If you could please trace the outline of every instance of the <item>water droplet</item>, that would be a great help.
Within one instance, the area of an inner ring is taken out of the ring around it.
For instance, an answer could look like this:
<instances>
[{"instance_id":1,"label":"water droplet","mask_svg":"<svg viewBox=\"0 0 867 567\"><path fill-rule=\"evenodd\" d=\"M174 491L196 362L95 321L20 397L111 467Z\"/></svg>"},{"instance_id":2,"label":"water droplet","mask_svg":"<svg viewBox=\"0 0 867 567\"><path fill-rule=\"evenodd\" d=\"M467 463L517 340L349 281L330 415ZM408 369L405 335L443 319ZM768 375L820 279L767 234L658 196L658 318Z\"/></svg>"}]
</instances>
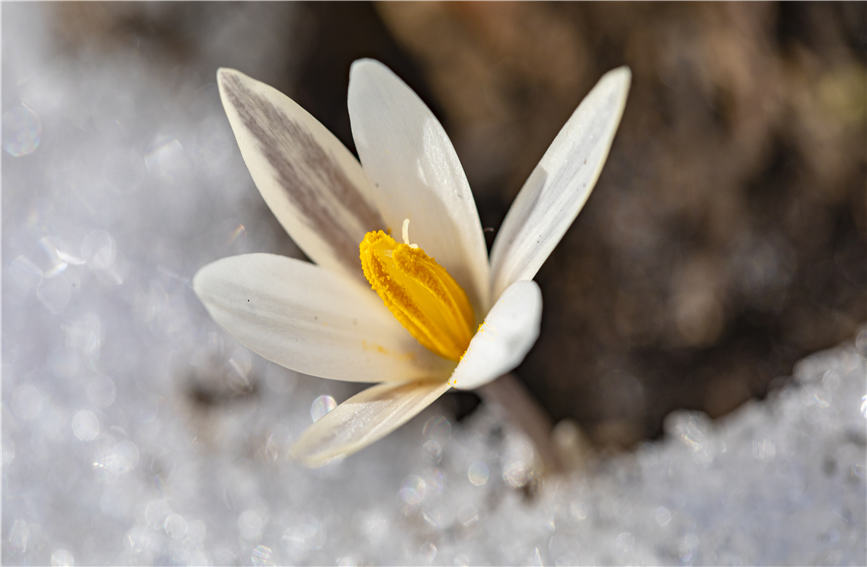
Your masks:
<instances>
[{"instance_id":1,"label":"water droplet","mask_svg":"<svg viewBox=\"0 0 867 567\"><path fill-rule=\"evenodd\" d=\"M156 143L151 151L144 156L145 167L160 179L170 181L180 181L190 176L190 166L183 146L176 138Z\"/></svg>"},{"instance_id":2,"label":"water droplet","mask_svg":"<svg viewBox=\"0 0 867 567\"><path fill-rule=\"evenodd\" d=\"M326 533L319 520L314 517L309 515L305 515L299 519L297 523L285 529L281 539L285 546L286 550L290 555L294 555L307 552L311 549L320 549L324 546L326 539Z\"/></svg>"},{"instance_id":3,"label":"water droplet","mask_svg":"<svg viewBox=\"0 0 867 567\"><path fill-rule=\"evenodd\" d=\"M326 395L319 396L312 402L310 410L311 419L315 422L334 409L338 405L332 396Z\"/></svg>"},{"instance_id":4,"label":"water droplet","mask_svg":"<svg viewBox=\"0 0 867 567\"><path fill-rule=\"evenodd\" d=\"M694 556L700 544L700 539L695 533L687 533L681 537L681 538L677 545L678 552L680 561L683 563L690 563L694 558Z\"/></svg>"},{"instance_id":5,"label":"water droplet","mask_svg":"<svg viewBox=\"0 0 867 567\"><path fill-rule=\"evenodd\" d=\"M273 552L270 547L263 545L258 545L253 550L251 554L251 562L255 565L274 565L273 558Z\"/></svg>"},{"instance_id":6,"label":"water droplet","mask_svg":"<svg viewBox=\"0 0 867 567\"><path fill-rule=\"evenodd\" d=\"M100 423L98 418L95 413L89 410L79 410L73 417L71 425L74 436L81 441L91 441L97 438L100 432Z\"/></svg>"},{"instance_id":7,"label":"water droplet","mask_svg":"<svg viewBox=\"0 0 867 567\"><path fill-rule=\"evenodd\" d=\"M635 537L632 533L628 532L622 532L617 535L615 539L617 547L622 551L627 551L631 550L634 545L635 541Z\"/></svg>"},{"instance_id":8,"label":"water droplet","mask_svg":"<svg viewBox=\"0 0 867 567\"><path fill-rule=\"evenodd\" d=\"M663 506L658 506L654 512L654 517L657 523L662 527L667 526L670 522L672 518L672 515L669 509Z\"/></svg>"},{"instance_id":9,"label":"water droplet","mask_svg":"<svg viewBox=\"0 0 867 567\"><path fill-rule=\"evenodd\" d=\"M166 517L163 524L163 528L168 536L175 540L180 540L186 535L188 527L185 519L177 513L172 513Z\"/></svg>"},{"instance_id":10,"label":"water droplet","mask_svg":"<svg viewBox=\"0 0 867 567\"><path fill-rule=\"evenodd\" d=\"M512 488L519 488L526 485L534 476L537 472L535 468L536 457L532 443L523 436L511 435L506 438L506 444L503 451L502 479Z\"/></svg>"},{"instance_id":11,"label":"water droplet","mask_svg":"<svg viewBox=\"0 0 867 567\"><path fill-rule=\"evenodd\" d=\"M150 528L157 529L164 525L165 518L171 513L171 509L166 499L159 499L157 500L152 500L147 503L144 510L145 521Z\"/></svg>"},{"instance_id":12,"label":"water droplet","mask_svg":"<svg viewBox=\"0 0 867 567\"><path fill-rule=\"evenodd\" d=\"M440 445L444 445L450 438L451 432L451 424L449 420L443 416L435 416L428 419L424 424L422 432L427 439L440 443Z\"/></svg>"},{"instance_id":13,"label":"water droplet","mask_svg":"<svg viewBox=\"0 0 867 567\"><path fill-rule=\"evenodd\" d=\"M124 474L133 470L138 464L140 456L139 450L136 444L129 440L124 440L117 443L108 451L102 454L93 464L94 469L101 469L114 474Z\"/></svg>"},{"instance_id":14,"label":"water droplet","mask_svg":"<svg viewBox=\"0 0 867 567\"><path fill-rule=\"evenodd\" d=\"M520 460L512 460L504 466L502 476L504 481L512 488L520 488L528 483L532 474L532 466L528 462Z\"/></svg>"},{"instance_id":15,"label":"water droplet","mask_svg":"<svg viewBox=\"0 0 867 567\"><path fill-rule=\"evenodd\" d=\"M435 440L429 439L423 443L423 449L431 459L435 463L439 463L441 459L443 449L441 443Z\"/></svg>"},{"instance_id":16,"label":"water droplet","mask_svg":"<svg viewBox=\"0 0 867 567\"><path fill-rule=\"evenodd\" d=\"M470 483L476 486L484 486L487 482L489 478L489 468L485 462L479 461L470 464L468 468L467 475Z\"/></svg>"},{"instance_id":17,"label":"water droplet","mask_svg":"<svg viewBox=\"0 0 867 567\"><path fill-rule=\"evenodd\" d=\"M399 491L399 495L402 501L411 506L419 505L425 498L427 490L427 486L424 479L416 475L410 475L405 480Z\"/></svg>"},{"instance_id":18,"label":"water droplet","mask_svg":"<svg viewBox=\"0 0 867 567\"><path fill-rule=\"evenodd\" d=\"M18 105L2 114L2 127L3 146L6 152L14 157L20 157L34 152L39 147L42 131L42 124L38 115L31 109L24 105Z\"/></svg>"}]
</instances>

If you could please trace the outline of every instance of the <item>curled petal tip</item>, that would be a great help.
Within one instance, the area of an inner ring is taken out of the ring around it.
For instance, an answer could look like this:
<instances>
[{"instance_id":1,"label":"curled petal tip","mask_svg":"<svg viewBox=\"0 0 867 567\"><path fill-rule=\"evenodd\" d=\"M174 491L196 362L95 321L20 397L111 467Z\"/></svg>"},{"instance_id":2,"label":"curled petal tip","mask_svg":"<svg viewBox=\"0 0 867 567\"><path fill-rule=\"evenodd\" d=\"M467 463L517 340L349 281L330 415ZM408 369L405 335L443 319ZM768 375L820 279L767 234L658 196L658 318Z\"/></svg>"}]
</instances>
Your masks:
<instances>
[{"instance_id":1,"label":"curled petal tip","mask_svg":"<svg viewBox=\"0 0 867 567\"><path fill-rule=\"evenodd\" d=\"M610 71L610 73L615 74L621 75L627 78L631 77L631 71L630 67L626 65L622 65Z\"/></svg>"},{"instance_id":2,"label":"curled petal tip","mask_svg":"<svg viewBox=\"0 0 867 567\"><path fill-rule=\"evenodd\" d=\"M395 74L385 65L376 59L370 58L361 58L356 60L351 64L350 71L350 83L355 78L369 76L379 77L379 81L384 76L390 76Z\"/></svg>"},{"instance_id":3,"label":"curled petal tip","mask_svg":"<svg viewBox=\"0 0 867 567\"><path fill-rule=\"evenodd\" d=\"M628 66L624 65L611 70L602 78L619 82L623 85L620 87L627 91L631 82L632 75L631 70Z\"/></svg>"},{"instance_id":4,"label":"curled petal tip","mask_svg":"<svg viewBox=\"0 0 867 567\"><path fill-rule=\"evenodd\" d=\"M242 79L247 78L244 74L234 69L225 67L220 67L216 73L216 78L219 92L225 107L227 91L232 89L232 83L237 82Z\"/></svg>"},{"instance_id":5,"label":"curled petal tip","mask_svg":"<svg viewBox=\"0 0 867 567\"><path fill-rule=\"evenodd\" d=\"M221 67L217 69L216 76L218 83L221 83L230 76L240 74L240 72L234 69L226 67Z\"/></svg>"},{"instance_id":6,"label":"curled petal tip","mask_svg":"<svg viewBox=\"0 0 867 567\"><path fill-rule=\"evenodd\" d=\"M355 60L351 65L350 72L358 68L367 67L385 67L385 65L376 59L371 58L367 57L363 57Z\"/></svg>"}]
</instances>

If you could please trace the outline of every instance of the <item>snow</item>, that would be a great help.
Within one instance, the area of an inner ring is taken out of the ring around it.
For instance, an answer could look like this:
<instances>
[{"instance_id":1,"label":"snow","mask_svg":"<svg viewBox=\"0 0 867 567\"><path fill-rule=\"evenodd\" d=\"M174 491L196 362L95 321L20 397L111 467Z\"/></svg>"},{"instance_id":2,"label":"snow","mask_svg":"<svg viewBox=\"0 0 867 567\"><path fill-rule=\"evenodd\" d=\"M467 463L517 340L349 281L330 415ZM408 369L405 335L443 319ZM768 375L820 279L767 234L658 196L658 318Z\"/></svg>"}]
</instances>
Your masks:
<instances>
[{"instance_id":1,"label":"snow","mask_svg":"<svg viewBox=\"0 0 867 567\"><path fill-rule=\"evenodd\" d=\"M463 423L452 423L436 405L392 435L356 456L314 471L288 460L288 446L308 424L355 390L348 385L300 376L260 360L215 326L191 291L190 278L206 262L230 254L262 250L297 255L253 189L220 107L213 73L185 74L133 51L57 58L47 46L46 7L4 6L3 162L2 561L8 564L545 564L865 564L865 451L867 432L867 328L851 342L803 360L794 371L795 382L713 423L700 413L678 412L668 417L666 438L618 456L575 455L581 463L568 475L533 487L532 449L508 424L484 406ZM213 23L223 41L207 52L211 62L243 31L236 22ZM252 68L267 46L253 44L244 51ZM560 424L558 438L575 438L568 424Z\"/></svg>"}]
</instances>

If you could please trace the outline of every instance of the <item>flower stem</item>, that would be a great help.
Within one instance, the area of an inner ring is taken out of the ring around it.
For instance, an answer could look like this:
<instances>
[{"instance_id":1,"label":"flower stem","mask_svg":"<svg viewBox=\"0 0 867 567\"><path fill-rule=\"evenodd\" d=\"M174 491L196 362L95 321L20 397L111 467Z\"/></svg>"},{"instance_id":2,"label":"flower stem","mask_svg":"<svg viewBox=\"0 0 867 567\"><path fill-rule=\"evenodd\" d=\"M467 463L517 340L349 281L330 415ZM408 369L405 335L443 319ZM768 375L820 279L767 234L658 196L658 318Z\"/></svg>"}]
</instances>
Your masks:
<instances>
[{"instance_id":1,"label":"flower stem","mask_svg":"<svg viewBox=\"0 0 867 567\"><path fill-rule=\"evenodd\" d=\"M563 465L557 450L552 441L552 422L548 414L540 406L522 384L515 374L508 373L482 387L478 391L485 401L499 408L502 414L521 430L532 442L544 473L556 474L563 471Z\"/></svg>"}]
</instances>

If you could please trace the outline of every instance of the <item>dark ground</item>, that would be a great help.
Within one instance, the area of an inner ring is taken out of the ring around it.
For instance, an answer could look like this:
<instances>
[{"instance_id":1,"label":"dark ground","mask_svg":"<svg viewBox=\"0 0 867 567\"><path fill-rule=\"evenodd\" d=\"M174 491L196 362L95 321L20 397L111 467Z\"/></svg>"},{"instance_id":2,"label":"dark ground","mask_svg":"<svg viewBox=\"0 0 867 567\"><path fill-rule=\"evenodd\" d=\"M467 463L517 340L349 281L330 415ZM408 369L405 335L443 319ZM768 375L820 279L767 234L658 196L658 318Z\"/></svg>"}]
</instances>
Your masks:
<instances>
[{"instance_id":1,"label":"dark ground","mask_svg":"<svg viewBox=\"0 0 867 567\"><path fill-rule=\"evenodd\" d=\"M677 408L702 409L716 418L752 397L761 397L789 375L795 360L851 337L867 317L867 12L866 4L482 4L313 4L286 9L266 3L251 10L274 13L264 34L278 34L283 50L256 75L291 95L352 148L345 98L350 61L366 55L382 60L413 86L435 111L451 135L475 193L483 225L497 229L519 188L566 118L604 71L625 63L633 69L633 85L624 118L604 173L585 209L537 277L545 298L542 337L518 372L533 393L556 419L573 418L601 446L625 446L660 433L663 416ZM58 7L58 33L71 48L95 38L106 46L133 41L180 66L200 64L193 32L204 14L232 17L238 7L231 4L164 5L157 12L144 6L89 4ZM472 395L455 399L463 412L473 405ZM190 70L210 77L213 68Z\"/></svg>"}]
</instances>

